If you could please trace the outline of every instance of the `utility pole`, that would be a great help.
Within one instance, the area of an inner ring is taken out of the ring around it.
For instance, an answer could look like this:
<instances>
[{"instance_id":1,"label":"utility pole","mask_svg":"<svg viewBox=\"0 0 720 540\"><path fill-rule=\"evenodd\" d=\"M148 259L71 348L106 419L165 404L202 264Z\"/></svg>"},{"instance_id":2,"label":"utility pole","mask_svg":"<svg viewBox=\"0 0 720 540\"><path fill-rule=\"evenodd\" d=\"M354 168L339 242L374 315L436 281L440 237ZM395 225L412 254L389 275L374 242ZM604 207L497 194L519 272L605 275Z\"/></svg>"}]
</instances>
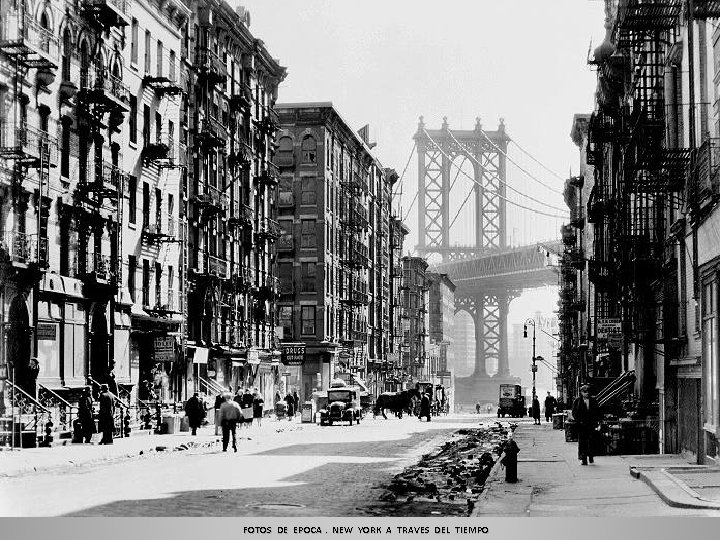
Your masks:
<instances>
[{"instance_id":1,"label":"utility pole","mask_svg":"<svg viewBox=\"0 0 720 540\"><path fill-rule=\"evenodd\" d=\"M527 332L527 326L531 324L533 328L532 359L532 396L534 400L536 396L536 374L537 370L536 359L536 324L534 319L527 319L524 325L523 337L526 338L528 337Z\"/></svg>"}]
</instances>

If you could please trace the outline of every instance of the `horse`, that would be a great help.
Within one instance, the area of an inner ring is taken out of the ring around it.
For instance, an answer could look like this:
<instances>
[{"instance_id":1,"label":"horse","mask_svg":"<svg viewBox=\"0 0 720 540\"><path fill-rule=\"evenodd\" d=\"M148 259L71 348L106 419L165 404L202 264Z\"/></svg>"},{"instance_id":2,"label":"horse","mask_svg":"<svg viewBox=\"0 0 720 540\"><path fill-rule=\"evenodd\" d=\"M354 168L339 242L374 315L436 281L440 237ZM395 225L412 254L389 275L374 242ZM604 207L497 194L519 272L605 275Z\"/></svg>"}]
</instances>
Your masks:
<instances>
[{"instance_id":1,"label":"horse","mask_svg":"<svg viewBox=\"0 0 720 540\"><path fill-rule=\"evenodd\" d=\"M379 395L375 404L374 415L382 414L383 418L387 419L384 409L388 409L402 419L403 412L412 413L413 398L419 399L419 392L414 389L410 389L399 392L385 392Z\"/></svg>"}]
</instances>

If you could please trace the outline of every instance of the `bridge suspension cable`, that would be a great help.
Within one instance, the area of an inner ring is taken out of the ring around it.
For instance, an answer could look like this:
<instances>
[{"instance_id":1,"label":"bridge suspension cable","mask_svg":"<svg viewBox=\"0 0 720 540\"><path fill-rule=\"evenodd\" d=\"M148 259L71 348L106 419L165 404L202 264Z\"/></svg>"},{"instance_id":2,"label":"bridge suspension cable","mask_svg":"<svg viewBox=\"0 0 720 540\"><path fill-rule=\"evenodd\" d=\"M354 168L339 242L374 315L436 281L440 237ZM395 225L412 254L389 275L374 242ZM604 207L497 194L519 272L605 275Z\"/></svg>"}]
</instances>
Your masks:
<instances>
[{"instance_id":1,"label":"bridge suspension cable","mask_svg":"<svg viewBox=\"0 0 720 540\"><path fill-rule=\"evenodd\" d=\"M567 210L567 208L558 207L540 200L517 189L510 185L505 181L499 178L498 177L499 182L507 188L519 195L551 209L562 212ZM455 143L461 146L461 144L454 136L451 130L447 129L448 133ZM482 166L475 156L468 154L468 156L478 165ZM482 131L484 137L489 140L487 136ZM503 153L508 160L511 160L507 155ZM499 148L493 144L497 150L501 152Z\"/></svg>"},{"instance_id":2,"label":"bridge suspension cable","mask_svg":"<svg viewBox=\"0 0 720 540\"><path fill-rule=\"evenodd\" d=\"M402 193L402 182L410 164L412 158L417 147L417 143L414 143L407 161L405 166L401 174L396 187L392 194L393 200L397 196L398 192Z\"/></svg>"},{"instance_id":3,"label":"bridge suspension cable","mask_svg":"<svg viewBox=\"0 0 720 540\"><path fill-rule=\"evenodd\" d=\"M508 161L509 161L517 167L523 172L531 179L538 183L547 189L557 194L562 195L562 191L558 189L548 185L534 176L524 168L518 164L492 141L485 132L484 130L480 129L480 132L487 141L500 153L505 156Z\"/></svg>"},{"instance_id":4,"label":"bridge suspension cable","mask_svg":"<svg viewBox=\"0 0 720 540\"><path fill-rule=\"evenodd\" d=\"M555 172L546 166L538 160L532 155L521 147L518 143L511 139L510 143L515 145L519 150L531 159L545 170L554 176L564 184L565 179Z\"/></svg>"},{"instance_id":5,"label":"bridge suspension cable","mask_svg":"<svg viewBox=\"0 0 720 540\"><path fill-rule=\"evenodd\" d=\"M566 219L568 215L555 214L539 210L516 202L500 194L496 194L497 197L514 206L539 215L559 219ZM430 135L427 130L423 129L424 133L428 138L439 150L445 157L449 159L450 163L458 167L450 157ZM461 173L475 184L482 187L481 183L476 179L467 174L466 172L461 170ZM417 192L416 194L413 203L417 197Z\"/></svg>"}]
</instances>

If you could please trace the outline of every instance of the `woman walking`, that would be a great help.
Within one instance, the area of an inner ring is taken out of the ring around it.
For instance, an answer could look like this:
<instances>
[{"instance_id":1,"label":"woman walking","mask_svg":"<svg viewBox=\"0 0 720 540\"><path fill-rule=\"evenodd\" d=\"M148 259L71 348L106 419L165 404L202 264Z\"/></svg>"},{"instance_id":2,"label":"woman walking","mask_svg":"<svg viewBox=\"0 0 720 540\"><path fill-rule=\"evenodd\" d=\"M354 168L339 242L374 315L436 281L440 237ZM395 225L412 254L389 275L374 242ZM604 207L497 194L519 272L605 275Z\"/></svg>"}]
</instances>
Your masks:
<instances>
[{"instance_id":1,"label":"woman walking","mask_svg":"<svg viewBox=\"0 0 720 540\"><path fill-rule=\"evenodd\" d=\"M254 423L256 423L258 427L261 427L262 422L264 401L262 397L257 388L254 388L253 401L253 419Z\"/></svg>"}]
</instances>

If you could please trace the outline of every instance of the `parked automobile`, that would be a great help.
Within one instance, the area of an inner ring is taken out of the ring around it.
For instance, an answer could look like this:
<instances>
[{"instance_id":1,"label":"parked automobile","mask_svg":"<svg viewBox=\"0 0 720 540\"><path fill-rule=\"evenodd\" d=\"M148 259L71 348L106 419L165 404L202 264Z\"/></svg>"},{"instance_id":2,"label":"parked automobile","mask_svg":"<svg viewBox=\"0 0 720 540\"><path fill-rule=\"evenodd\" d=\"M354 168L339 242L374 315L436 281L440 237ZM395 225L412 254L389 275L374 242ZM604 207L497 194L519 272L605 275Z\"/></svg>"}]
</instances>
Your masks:
<instances>
[{"instance_id":1,"label":"parked automobile","mask_svg":"<svg viewBox=\"0 0 720 540\"><path fill-rule=\"evenodd\" d=\"M331 425L335 422L348 421L350 426L354 423L359 423L361 419L360 396L360 392L358 388L352 387L344 387L340 388L331 388L327 390L327 404L326 408L320 410L320 425Z\"/></svg>"}]
</instances>

